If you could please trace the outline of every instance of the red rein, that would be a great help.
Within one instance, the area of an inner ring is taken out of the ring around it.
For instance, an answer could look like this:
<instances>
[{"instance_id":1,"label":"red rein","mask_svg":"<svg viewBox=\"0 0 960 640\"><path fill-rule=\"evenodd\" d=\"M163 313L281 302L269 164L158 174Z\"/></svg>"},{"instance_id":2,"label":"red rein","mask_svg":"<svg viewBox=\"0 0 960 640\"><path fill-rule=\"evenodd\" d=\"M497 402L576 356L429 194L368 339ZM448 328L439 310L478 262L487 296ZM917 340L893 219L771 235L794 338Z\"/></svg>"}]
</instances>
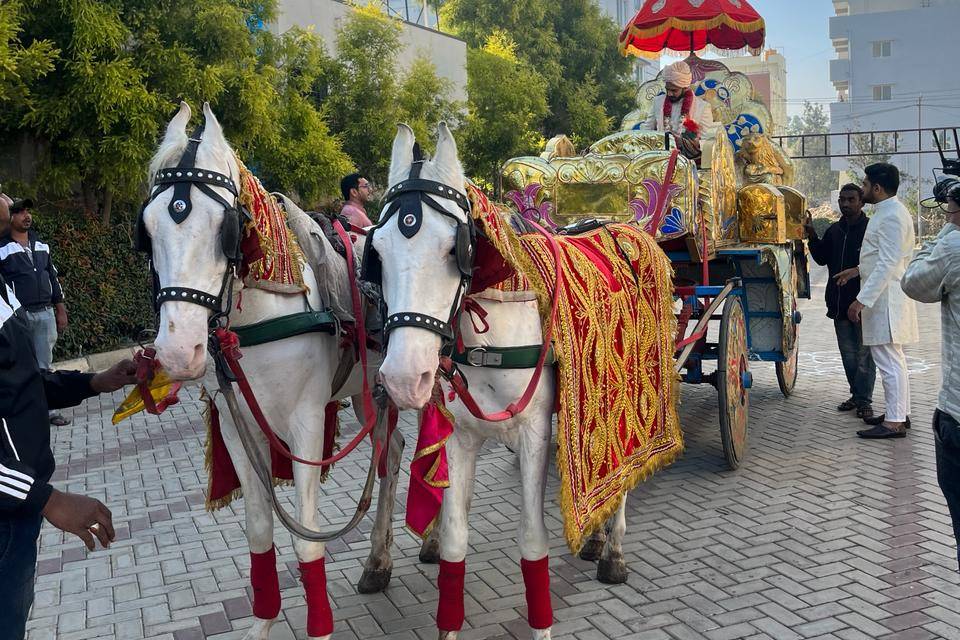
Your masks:
<instances>
[{"instance_id":1,"label":"red rein","mask_svg":"<svg viewBox=\"0 0 960 640\"><path fill-rule=\"evenodd\" d=\"M355 449L363 439L372 433L377 421L367 374L367 354L363 338L366 334L360 294L356 279L351 275L350 280L352 299L356 328L356 333L360 340L359 348L362 378L362 394L365 423L353 439L334 455L320 460L310 460L298 457L291 452L274 433L262 411L239 363L241 356L237 335L225 328L221 327L215 330L225 361L236 378L238 386L257 424L273 448L282 456L294 462L311 466L329 466L339 461ZM344 244L347 256L348 272L353 275L354 254L352 242L341 224L335 219L334 227ZM378 441L374 443L378 456L382 455L383 444Z\"/></svg>"},{"instance_id":2,"label":"red rein","mask_svg":"<svg viewBox=\"0 0 960 640\"><path fill-rule=\"evenodd\" d=\"M559 294L562 283L561 260L560 250L556 241L548 231L532 220L526 221L546 238L555 262L555 275L554 292L551 308L549 323L544 333L544 340L536 367L524 392L518 400L512 403L503 411L487 414L481 409L469 391L465 379L449 357L440 358L440 370L448 380L464 405L475 418L490 422L503 422L511 419L523 411L529 404L536 390L544 369L546 357L550 348L558 308Z\"/></svg>"}]
</instances>

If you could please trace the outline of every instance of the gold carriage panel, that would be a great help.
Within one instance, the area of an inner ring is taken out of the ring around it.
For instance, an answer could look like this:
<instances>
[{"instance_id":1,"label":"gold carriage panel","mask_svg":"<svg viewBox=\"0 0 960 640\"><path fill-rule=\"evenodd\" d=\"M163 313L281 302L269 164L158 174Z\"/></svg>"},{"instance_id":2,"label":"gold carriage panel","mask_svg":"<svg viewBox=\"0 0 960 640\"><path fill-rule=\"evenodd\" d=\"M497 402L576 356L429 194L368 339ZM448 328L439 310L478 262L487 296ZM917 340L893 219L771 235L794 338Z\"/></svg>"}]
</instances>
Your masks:
<instances>
[{"instance_id":1,"label":"gold carriage panel","mask_svg":"<svg viewBox=\"0 0 960 640\"><path fill-rule=\"evenodd\" d=\"M737 195L740 238L742 242L753 242L781 244L787 242L784 196L777 188L767 184L751 184L741 188Z\"/></svg>"},{"instance_id":2,"label":"gold carriage panel","mask_svg":"<svg viewBox=\"0 0 960 640\"><path fill-rule=\"evenodd\" d=\"M503 166L502 173L506 203L521 216L533 219L550 227L559 228L590 217L621 222L635 222L643 226L650 224L659 205L669 154L664 151L645 151L632 155L623 153L577 157L524 157L512 159ZM666 194L669 200L657 235L657 239L669 239L699 232L696 218L698 191L696 164L680 156L677 162L673 182Z\"/></svg>"},{"instance_id":3,"label":"gold carriage panel","mask_svg":"<svg viewBox=\"0 0 960 640\"><path fill-rule=\"evenodd\" d=\"M803 224L807 208L807 199L802 193L792 187L784 186L779 186L778 189L784 197L784 201L786 220L786 236L787 240L805 240L805 235Z\"/></svg>"},{"instance_id":4,"label":"gold carriage panel","mask_svg":"<svg viewBox=\"0 0 960 640\"><path fill-rule=\"evenodd\" d=\"M600 184L579 183L559 184L556 190L556 206L557 212L555 219L563 225L587 217L614 220L623 222L630 210L629 204L633 197L632 185L625 182Z\"/></svg>"}]
</instances>

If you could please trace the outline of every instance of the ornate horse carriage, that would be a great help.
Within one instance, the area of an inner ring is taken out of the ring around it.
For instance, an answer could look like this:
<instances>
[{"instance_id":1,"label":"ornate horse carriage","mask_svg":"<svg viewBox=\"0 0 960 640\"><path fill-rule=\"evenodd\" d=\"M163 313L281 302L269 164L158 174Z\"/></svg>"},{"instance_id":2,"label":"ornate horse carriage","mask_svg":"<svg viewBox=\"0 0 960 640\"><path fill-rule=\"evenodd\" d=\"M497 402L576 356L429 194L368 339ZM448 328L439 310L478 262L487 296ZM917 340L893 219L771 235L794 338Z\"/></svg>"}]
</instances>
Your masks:
<instances>
[{"instance_id":1,"label":"ornate horse carriage","mask_svg":"<svg viewBox=\"0 0 960 640\"><path fill-rule=\"evenodd\" d=\"M507 204L520 215L554 230L587 226L590 220L632 222L652 233L673 264L675 305L677 309L677 370L685 383L711 383L718 389L722 443L730 468L738 468L747 448L749 392L753 383L749 361L774 362L781 391L789 397L797 378L798 324L797 297L810 297L809 279L802 241L806 198L792 186L793 166L781 149L766 136L774 124L769 110L760 100L746 75L730 71L720 62L691 56L687 61L694 75L693 93L711 104L715 121L723 124L712 140L704 136L700 165L670 149L670 136L640 129L657 95L665 90L661 77L643 84L637 94L636 109L625 117L621 131L605 137L578 154L565 135L552 139L541 156L511 159L501 169ZM710 320L720 321L717 341L707 340ZM716 371L704 372L706 361L717 361Z\"/></svg>"}]
</instances>

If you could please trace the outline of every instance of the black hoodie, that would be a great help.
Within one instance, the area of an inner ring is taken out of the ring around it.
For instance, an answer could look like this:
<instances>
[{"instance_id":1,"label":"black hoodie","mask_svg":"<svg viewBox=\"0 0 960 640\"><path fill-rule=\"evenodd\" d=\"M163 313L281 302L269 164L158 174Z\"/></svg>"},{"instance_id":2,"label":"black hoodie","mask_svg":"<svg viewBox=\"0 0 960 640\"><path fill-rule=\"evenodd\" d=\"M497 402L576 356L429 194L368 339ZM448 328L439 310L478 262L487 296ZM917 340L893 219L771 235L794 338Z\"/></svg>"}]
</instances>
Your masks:
<instances>
[{"instance_id":1,"label":"black hoodie","mask_svg":"<svg viewBox=\"0 0 960 640\"><path fill-rule=\"evenodd\" d=\"M19 313L10 314L10 310L18 308L18 303L0 275L0 516L37 514L44 508L52 490L49 481L56 464L50 446L50 430L48 409L73 406L96 394L89 385L93 375L76 372L41 372L38 368L29 327Z\"/></svg>"},{"instance_id":2,"label":"black hoodie","mask_svg":"<svg viewBox=\"0 0 960 640\"><path fill-rule=\"evenodd\" d=\"M822 239L814 235L809 239L808 244L811 256L816 263L828 266L829 278L826 285L825 298L828 317L832 319L845 319L850 305L858 296L860 289L860 278L851 279L843 288L837 285L834 276L844 270L859 266L860 250L869 219L863 213L856 221L848 225L846 219L842 218L828 227Z\"/></svg>"}]
</instances>

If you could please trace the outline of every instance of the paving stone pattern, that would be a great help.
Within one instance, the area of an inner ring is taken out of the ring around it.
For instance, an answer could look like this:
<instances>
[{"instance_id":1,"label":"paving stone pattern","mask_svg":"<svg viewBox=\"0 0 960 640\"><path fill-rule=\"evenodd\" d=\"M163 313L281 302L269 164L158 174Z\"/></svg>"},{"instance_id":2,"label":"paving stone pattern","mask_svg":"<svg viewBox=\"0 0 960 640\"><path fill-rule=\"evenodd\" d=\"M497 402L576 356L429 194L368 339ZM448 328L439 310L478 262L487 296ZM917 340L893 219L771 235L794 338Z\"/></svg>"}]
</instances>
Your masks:
<instances>
[{"instance_id":1,"label":"paving stone pattern","mask_svg":"<svg viewBox=\"0 0 960 640\"><path fill-rule=\"evenodd\" d=\"M940 380L939 313L935 306L921 306L922 344L910 347L915 427L903 441L864 442L853 436L860 423L833 407L846 397L831 322L823 317L820 287L803 305L801 375L793 398L781 397L771 364L754 365L755 385L751 396L750 455L738 472L726 470L719 437L716 392L708 386L683 388L681 414L687 440L685 456L630 495L625 551L630 569L628 584L610 587L595 581L595 565L570 556L562 539L555 470L551 469L547 503L556 639L635 638L639 640L836 638L846 640L960 638L960 583L947 510L937 485L930 420ZM79 541L47 526L42 533L35 609L29 627L29 640L101 638L175 640L240 638L252 623L242 502L212 515L204 511L204 437L195 388L161 418L140 415L114 428L109 417L123 394L91 400L72 412L73 425L54 431L58 486L100 498L113 509L119 540L110 550L87 553ZM501 446L486 448L478 468L466 589L467 626L462 638L529 638L515 535L520 500L516 457ZM328 548L329 587L337 626L335 639L435 639L436 567L417 563L418 542L404 529L399 508L394 524L396 542L394 578L387 593L361 597L354 589L368 550L369 516L359 529ZM284 617L270 635L273 640L305 638L305 605L289 534L277 526ZM356 455L339 466L325 486L321 508L326 524L344 523L357 493L364 463ZM407 466L416 439L413 413L402 416ZM883 409L878 378L877 409Z\"/></svg>"}]
</instances>

